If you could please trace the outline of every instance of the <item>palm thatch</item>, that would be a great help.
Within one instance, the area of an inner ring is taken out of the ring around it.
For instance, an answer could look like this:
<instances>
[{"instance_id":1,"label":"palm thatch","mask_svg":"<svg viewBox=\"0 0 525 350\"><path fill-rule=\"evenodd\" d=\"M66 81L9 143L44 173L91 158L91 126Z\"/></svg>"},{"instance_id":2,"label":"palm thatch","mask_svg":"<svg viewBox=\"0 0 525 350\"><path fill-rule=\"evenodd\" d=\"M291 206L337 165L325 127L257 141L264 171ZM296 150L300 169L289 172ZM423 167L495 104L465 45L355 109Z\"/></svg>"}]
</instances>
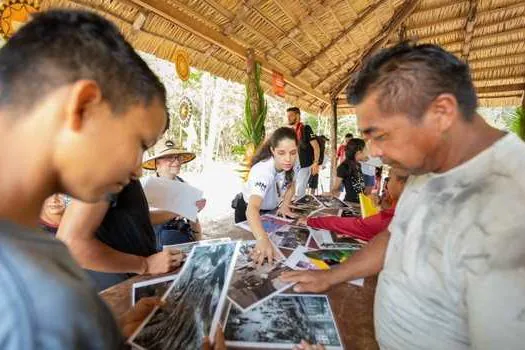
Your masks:
<instances>
[{"instance_id":1,"label":"palm thatch","mask_svg":"<svg viewBox=\"0 0 525 350\"><path fill-rule=\"evenodd\" d=\"M276 70L283 74L286 82L286 100L309 112L328 114L331 100L337 98L339 102L339 116L352 110L346 103L342 92L352 73L357 70L363 59L380 48L404 39L439 44L470 63L482 106L519 105L525 88L525 1L519 0L208 0L44 0L43 8L58 7L91 9L114 21L136 48L168 60L172 60L176 49L183 48L187 50L193 66L234 81L244 82L246 50L253 48L262 67L261 85L264 90L271 94L271 71Z\"/></svg>"}]
</instances>

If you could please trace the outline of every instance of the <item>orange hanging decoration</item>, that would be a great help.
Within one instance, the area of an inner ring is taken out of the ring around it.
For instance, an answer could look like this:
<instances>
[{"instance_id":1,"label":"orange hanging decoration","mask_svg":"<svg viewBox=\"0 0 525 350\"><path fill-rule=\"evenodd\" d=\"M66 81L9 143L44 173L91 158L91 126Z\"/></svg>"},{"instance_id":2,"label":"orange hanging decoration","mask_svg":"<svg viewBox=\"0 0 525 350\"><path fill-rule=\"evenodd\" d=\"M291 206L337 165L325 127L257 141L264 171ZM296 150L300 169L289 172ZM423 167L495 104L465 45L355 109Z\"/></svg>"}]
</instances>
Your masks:
<instances>
[{"instance_id":1,"label":"orange hanging decoration","mask_svg":"<svg viewBox=\"0 0 525 350\"><path fill-rule=\"evenodd\" d=\"M189 58L187 52L182 50L177 50L175 54L175 62L176 70L178 75L181 80L186 81L188 80L190 75Z\"/></svg>"},{"instance_id":2,"label":"orange hanging decoration","mask_svg":"<svg viewBox=\"0 0 525 350\"><path fill-rule=\"evenodd\" d=\"M40 3L36 0L12 0L6 1L4 0L0 5L0 30L2 37L6 40L10 38L18 29L30 19L32 13L38 12L40 9Z\"/></svg>"}]
</instances>

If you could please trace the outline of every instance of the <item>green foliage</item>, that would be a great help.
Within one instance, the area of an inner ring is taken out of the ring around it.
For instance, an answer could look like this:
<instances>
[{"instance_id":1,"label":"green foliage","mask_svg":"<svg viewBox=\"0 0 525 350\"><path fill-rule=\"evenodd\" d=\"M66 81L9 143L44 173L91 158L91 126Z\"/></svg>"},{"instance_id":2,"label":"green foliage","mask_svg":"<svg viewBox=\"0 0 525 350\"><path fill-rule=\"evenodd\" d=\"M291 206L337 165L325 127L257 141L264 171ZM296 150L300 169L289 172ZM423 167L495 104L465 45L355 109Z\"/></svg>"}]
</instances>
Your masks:
<instances>
[{"instance_id":1,"label":"green foliage","mask_svg":"<svg viewBox=\"0 0 525 350\"><path fill-rule=\"evenodd\" d=\"M255 119L251 108L249 90L249 85L246 83L246 88L245 109L244 118L242 126L242 135L248 143L253 143L256 147L263 142L265 135L265 122L268 108L267 103L264 97L264 92L260 84L261 68L259 63L256 63L255 68L255 75L256 81L255 81L257 96L258 94L259 113Z\"/></svg>"},{"instance_id":2,"label":"green foliage","mask_svg":"<svg viewBox=\"0 0 525 350\"><path fill-rule=\"evenodd\" d=\"M514 133L520 137L521 139L525 141L525 110L521 107L517 107L514 111L506 115L505 119L505 123L509 131Z\"/></svg>"}]
</instances>

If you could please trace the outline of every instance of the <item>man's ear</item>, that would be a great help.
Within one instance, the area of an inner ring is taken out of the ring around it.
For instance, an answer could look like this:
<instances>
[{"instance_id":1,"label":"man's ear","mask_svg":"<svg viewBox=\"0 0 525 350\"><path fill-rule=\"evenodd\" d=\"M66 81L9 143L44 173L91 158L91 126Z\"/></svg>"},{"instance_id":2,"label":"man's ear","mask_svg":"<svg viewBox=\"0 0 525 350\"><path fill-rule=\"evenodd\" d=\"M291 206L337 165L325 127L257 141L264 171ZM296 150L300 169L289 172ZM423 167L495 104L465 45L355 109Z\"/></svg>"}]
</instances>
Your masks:
<instances>
[{"instance_id":1,"label":"man's ear","mask_svg":"<svg viewBox=\"0 0 525 350\"><path fill-rule=\"evenodd\" d=\"M94 106L102 101L102 93L97 83L92 80L82 80L75 82L69 94L65 112L65 122L68 127L73 130L76 131L81 129L87 115L89 108Z\"/></svg>"},{"instance_id":2,"label":"man's ear","mask_svg":"<svg viewBox=\"0 0 525 350\"><path fill-rule=\"evenodd\" d=\"M454 95L445 93L438 96L431 104L430 111L435 119L436 124L438 128L441 132L447 131L453 123L459 118L461 118L457 101Z\"/></svg>"}]
</instances>

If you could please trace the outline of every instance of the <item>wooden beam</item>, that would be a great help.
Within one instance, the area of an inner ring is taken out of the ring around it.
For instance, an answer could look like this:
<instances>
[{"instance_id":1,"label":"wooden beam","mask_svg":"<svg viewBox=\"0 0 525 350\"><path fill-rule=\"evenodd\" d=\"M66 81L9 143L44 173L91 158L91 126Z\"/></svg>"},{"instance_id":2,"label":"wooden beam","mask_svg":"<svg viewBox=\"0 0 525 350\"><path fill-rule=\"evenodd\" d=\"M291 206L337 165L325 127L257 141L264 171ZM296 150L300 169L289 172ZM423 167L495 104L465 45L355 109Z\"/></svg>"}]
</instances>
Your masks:
<instances>
[{"instance_id":1,"label":"wooden beam","mask_svg":"<svg viewBox=\"0 0 525 350\"><path fill-rule=\"evenodd\" d=\"M163 0L127 0L130 2L159 16L164 18L185 30L237 56L243 60L247 57L246 48L223 34L193 21L184 13L171 6ZM325 103L329 103L328 97L312 89L308 85L303 83L286 73L283 73L284 80L290 85L304 93L309 95ZM256 60L260 62L263 70L271 74L273 70L282 72L281 69L267 61L262 55L256 54Z\"/></svg>"},{"instance_id":2,"label":"wooden beam","mask_svg":"<svg viewBox=\"0 0 525 350\"><path fill-rule=\"evenodd\" d=\"M478 0L469 0L469 8L467 16L467 19L464 30L465 32L465 36L464 41L462 47L462 57L464 61L468 61L468 57L470 52L471 43L473 35L474 28L476 23L476 17L478 4Z\"/></svg>"},{"instance_id":3,"label":"wooden beam","mask_svg":"<svg viewBox=\"0 0 525 350\"><path fill-rule=\"evenodd\" d=\"M496 86L480 87L476 89L477 94L492 93L507 92L516 91L520 91L525 90L525 83L520 83L522 84L516 84L502 85Z\"/></svg>"},{"instance_id":4,"label":"wooden beam","mask_svg":"<svg viewBox=\"0 0 525 350\"><path fill-rule=\"evenodd\" d=\"M391 34L395 32L395 31L414 10L417 6L420 0L406 0L396 11L393 16L374 39L368 43L360 57L355 64L347 73L348 76L338 85L334 88L330 94L332 98L335 98L345 89L353 75L361 68L362 62L379 49L386 43Z\"/></svg>"},{"instance_id":5,"label":"wooden beam","mask_svg":"<svg viewBox=\"0 0 525 350\"><path fill-rule=\"evenodd\" d=\"M331 104L332 110L330 124L331 125L330 130L330 141L331 157L330 180L330 191L333 187L337 170L337 149L338 145L337 134L337 99L332 99Z\"/></svg>"},{"instance_id":6,"label":"wooden beam","mask_svg":"<svg viewBox=\"0 0 525 350\"><path fill-rule=\"evenodd\" d=\"M335 45L344 37L348 34L362 22L382 4L386 1L384 0L377 0L368 7L346 28L340 32L336 37L331 40L329 44L324 47L313 56L291 75L295 77L300 74L306 69L310 67L311 64L324 54Z\"/></svg>"}]
</instances>

